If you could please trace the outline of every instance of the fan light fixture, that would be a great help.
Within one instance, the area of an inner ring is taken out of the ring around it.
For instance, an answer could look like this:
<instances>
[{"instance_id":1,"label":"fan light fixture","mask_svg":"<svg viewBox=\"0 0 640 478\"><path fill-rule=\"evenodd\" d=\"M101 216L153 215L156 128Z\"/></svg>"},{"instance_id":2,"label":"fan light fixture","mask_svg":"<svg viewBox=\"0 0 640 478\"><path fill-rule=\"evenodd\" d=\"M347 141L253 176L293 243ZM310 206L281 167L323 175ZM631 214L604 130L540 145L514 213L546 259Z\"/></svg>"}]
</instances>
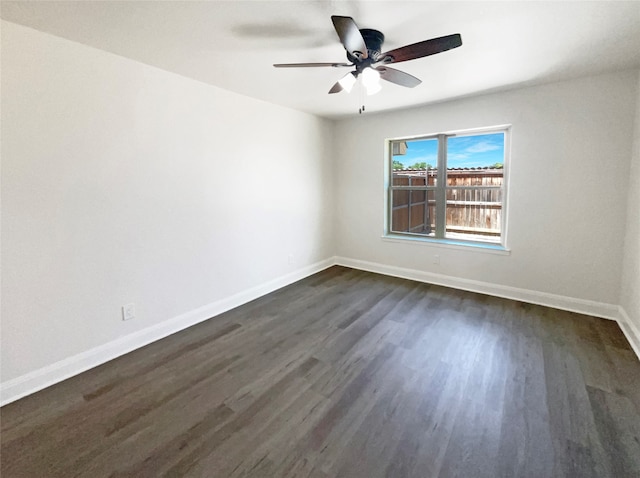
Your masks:
<instances>
[{"instance_id":1,"label":"fan light fixture","mask_svg":"<svg viewBox=\"0 0 640 478\"><path fill-rule=\"evenodd\" d=\"M362 72L361 79L362 77L362 83L368 96L378 93L381 89L380 78L380 73L372 68L365 68ZM348 93L352 90L357 81L359 74L357 71L349 73L341 78L338 82L341 88Z\"/></svg>"}]
</instances>

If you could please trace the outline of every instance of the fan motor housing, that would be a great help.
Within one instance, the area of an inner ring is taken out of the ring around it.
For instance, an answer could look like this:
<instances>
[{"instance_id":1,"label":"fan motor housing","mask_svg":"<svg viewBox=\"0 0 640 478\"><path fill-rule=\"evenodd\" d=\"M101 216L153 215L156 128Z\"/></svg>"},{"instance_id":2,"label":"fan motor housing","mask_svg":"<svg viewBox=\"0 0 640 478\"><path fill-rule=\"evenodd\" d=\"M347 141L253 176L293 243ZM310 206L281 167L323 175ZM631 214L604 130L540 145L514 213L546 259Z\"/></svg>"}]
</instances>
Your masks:
<instances>
[{"instance_id":1,"label":"fan motor housing","mask_svg":"<svg viewBox=\"0 0 640 478\"><path fill-rule=\"evenodd\" d=\"M375 62L381 54L381 48L384 41L384 36L382 32L372 29L359 29L360 32L367 47L367 53L368 57L367 59L371 63ZM348 60L356 64L357 64L363 61L362 59L356 57L347 51L347 56Z\"/></svg>"}]
</instances>

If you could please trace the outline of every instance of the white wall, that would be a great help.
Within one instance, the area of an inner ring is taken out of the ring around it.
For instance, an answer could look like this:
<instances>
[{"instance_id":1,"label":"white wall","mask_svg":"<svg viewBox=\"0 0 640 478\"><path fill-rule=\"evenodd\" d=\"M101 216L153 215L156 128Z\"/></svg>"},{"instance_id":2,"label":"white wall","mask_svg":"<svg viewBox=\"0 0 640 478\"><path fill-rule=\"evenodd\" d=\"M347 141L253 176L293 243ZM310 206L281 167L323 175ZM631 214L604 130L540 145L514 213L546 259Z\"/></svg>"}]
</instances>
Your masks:
<instances>
[{"instance_id":1,"label":"white wall","mask_svg":"<svg viewBox=\"0 0 640 478\"><path fill-rule=\"evenodd\" d=\"M283 277L295 277L296 270L309 270L333 254L332 225L331 123L316 117L244 97L117 56L7 22L2 23L2 383L30 375L45 367L189 312L227 298ZM120 306L132 302L136 304L138 318L123 323Z\"/></svg>"},{"instance_id":2,"label":"white wall","mask_svg":"<svg viewBox=\"0 0 640 478\"><path fill-rule=\"evenodd\" d=\"M640 356L640 81L638 87L636 116L635 121L634 144L630 170L629 174L630 180L627 207L627 227L624 248L622 281L621 288L620 303L632 325L631 326L636 338L635 344L637 352Z\"/></svg>"},{"instance_id":3,"label":"white wall","mask_svg":"<svg viewBox=\"0 0 640 478\"><path fill-rule=\"evenodd\" d=\"M637 71L630 71L469 98L420 108L341 120L336 125L335 147L338 152L335 174L337 186L336 201L337 252L339 256L380 265L410 269L469 282L477 281L499 286L493 292L509 295L513 288L534 292L529 297L546 294L602 304L615 312L619 298L629 165L636 100ZM470 250L443 248L436 245L397 243L382 240L384 217L384 139L388 138L482 127L502 124L512 124L509 204L508 209L508 245L511 255L497 255ZM440 255L440 266L431 263L434 253Z\"/></svg>"}]
</instances>

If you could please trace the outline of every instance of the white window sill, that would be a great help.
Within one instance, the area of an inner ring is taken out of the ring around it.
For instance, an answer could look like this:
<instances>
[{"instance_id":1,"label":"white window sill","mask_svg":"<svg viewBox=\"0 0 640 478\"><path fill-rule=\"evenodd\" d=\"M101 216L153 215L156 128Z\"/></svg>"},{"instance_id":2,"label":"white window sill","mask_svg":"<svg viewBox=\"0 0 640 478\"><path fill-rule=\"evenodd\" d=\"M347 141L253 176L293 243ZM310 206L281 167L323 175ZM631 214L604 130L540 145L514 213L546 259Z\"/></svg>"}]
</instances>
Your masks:
<instances>
[{"instance_id":1,"label":"white window sill","mask_svg":"<svg viewBox=\"0 0 640 478\"><path fill-rule=\"evenodd\" d=\"M381 239L386 242L402 243L407 244L425 244L436 247L463 250L502 255L510 255L510 250L499 244L490 243L472 242L461 241L448 239L439 239L424 237L419 237L395 234L385 234Z\"/></svg>"}]
</instances>

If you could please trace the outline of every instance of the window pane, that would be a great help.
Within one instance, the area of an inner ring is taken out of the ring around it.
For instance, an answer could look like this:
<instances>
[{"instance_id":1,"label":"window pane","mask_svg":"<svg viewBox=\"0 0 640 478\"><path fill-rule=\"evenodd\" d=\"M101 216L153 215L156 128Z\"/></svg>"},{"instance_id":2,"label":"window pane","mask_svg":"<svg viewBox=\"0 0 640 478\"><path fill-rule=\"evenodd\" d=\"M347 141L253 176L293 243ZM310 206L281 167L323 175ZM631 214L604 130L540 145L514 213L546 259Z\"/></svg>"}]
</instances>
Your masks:
<instances>
[{"instance_id":1,"label":"window pane","mask_svg":"<svg viewBox=\"0 0 640 478\"><path fill-rule=\"evenodd\" d=\"M446 238L500 242L502 211L502 189L490 189L485 186L503 187L504 132L496 133L449 137L447 141L447 181ZM465 189L461 187L476 187L473 189Z\"/></svg>"},{"instance_id":2,"label":"window pane","mask_svg":"<svg viewBox=\"0 0 640 478\"><path fill-rule=\"evenodd\" d=\"M447 169L491 168L502 169L504 162L504 132L495 133L466 136L456 136L447 138Z\"/></svg>"},{"instance_id":3,"label":"window pane","mask_svg":"<svg viewBox=\"0 0 640 478\"><path fill-rule=\"evenodd\" d=\"M435 233L435 192L431 190L427 191L423 190L419 190L403 191L393 190L392 195L391 232L399 232L420 234L433 237Z\"/></svg>"},{"instance_id":4,"label":"window pane","mask_svg":"<svg viewBox=\"0 0 640 478\"><path fill-rule=\"evenodd\" d=\"M502 190L493 188L482 188L464 189L455 187L446 189L446 237L452 239L476 240L494 242L500 242L502 211Z\"/></svg>"},{"instance_id":5,"label":"window pane","mask_svg":"<svg viewBox=\"0 0 640 478\"><path fill-rule=\"evenodd\" d=\"M397 141L392 142L392 157L393 185L407 185L408 177L422 178L423 185L426 177L430 185L435 185L438 148L438 139L428 139Z\"/></svg>"}]
</instances>

